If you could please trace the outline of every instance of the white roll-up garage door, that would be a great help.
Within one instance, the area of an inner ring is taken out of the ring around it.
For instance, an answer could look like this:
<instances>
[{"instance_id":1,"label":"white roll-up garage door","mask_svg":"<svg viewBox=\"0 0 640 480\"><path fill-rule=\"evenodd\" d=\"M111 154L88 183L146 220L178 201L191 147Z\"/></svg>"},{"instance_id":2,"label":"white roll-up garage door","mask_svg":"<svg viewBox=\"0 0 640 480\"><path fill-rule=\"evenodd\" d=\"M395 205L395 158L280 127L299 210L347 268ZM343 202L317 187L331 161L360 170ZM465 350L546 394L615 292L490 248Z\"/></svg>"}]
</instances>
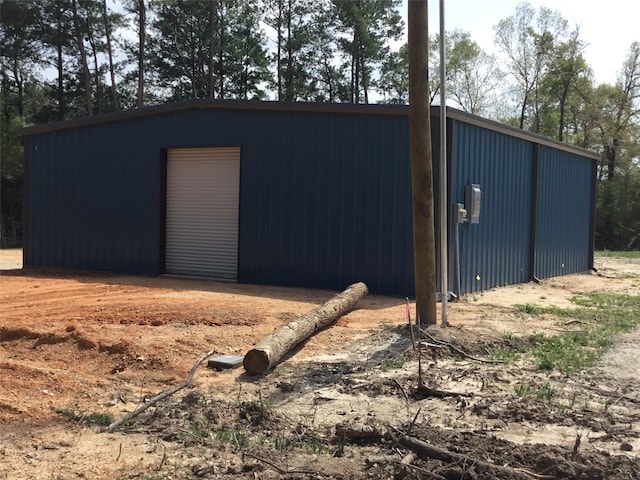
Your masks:
<instances>
[{"instance_id":1,"label":"white roll-up garage door","mask_svg":"<svg viewBox=\"0 0 640 480\"><path fill-rule=\"evenodd\" d=\"M201 276L231 280L237 280L240 148L236 147L223 148L192 148L170 149L167 154L166 233L165 271L170 274Z\"/></svg>"}]
</instances>

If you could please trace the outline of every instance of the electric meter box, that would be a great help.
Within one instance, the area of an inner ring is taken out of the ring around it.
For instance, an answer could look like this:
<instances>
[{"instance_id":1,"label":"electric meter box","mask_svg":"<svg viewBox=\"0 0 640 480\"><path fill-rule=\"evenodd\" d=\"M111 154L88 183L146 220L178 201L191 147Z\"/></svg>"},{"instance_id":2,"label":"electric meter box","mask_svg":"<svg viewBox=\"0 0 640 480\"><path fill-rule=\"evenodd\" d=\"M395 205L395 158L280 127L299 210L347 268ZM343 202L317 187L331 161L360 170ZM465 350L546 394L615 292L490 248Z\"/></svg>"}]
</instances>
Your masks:
<instances>
[{"instance_id":1,"label":"electric meter box","mask_svg":"<svg viewBox=\"0 0 640 480\"><path fill-rule=\"evenodd\" d=\"M452 220L454 224L462 224L467 222L467 212L464 207L464 205L459 203L454 203L452 210Z\"/></svg>"},{"instance_id":2,"label":"electric meter box","mask_svg":"<svg viewBox=\"0 0 640 480\"><path fill-rule=\"evenodd\" d=\"M479 222L481 206L481 201L482 193L479 184L470 184L465 187L465 208L467 212L467 221L472 224L478 224Z\"/></svg>"}]
</instances>

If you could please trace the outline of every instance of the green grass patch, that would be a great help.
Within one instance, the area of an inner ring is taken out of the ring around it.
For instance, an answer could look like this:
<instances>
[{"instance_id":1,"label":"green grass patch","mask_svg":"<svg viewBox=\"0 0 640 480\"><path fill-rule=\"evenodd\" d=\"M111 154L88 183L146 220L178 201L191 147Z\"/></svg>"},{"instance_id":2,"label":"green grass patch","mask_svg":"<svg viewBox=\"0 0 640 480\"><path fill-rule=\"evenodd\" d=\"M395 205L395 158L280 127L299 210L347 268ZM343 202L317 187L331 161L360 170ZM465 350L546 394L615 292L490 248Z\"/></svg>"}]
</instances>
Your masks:
<instances>
[{"instance_id":1,"label":"green grass patch","mask_svg":"<svg viewBox=\"0 0 640 480\"><path fill-rule=\"evenodd\" d=\"M522 338L510 332L507 332L502 335L502 339L504 346L495 350L492 355L494 359L504 362L514 362L520 360L522 356L528 350Z\"/></svg>"},{"instance_id":2,"label":"green grass patch","mask_svg":"<svg viewBox=\"0 0 640 480\"><path fill-rule=\"evenodd\" d=\"M596 251L595 254L596 257L621 258L640 258L640 251L612 251L605 250L601 251Z\"/></svg>"},{"instance_id":3,"label":"green grass patch","mask_svg":"<svg viewBox=\"0 0 640 480\"><path fill-rule=\"evenodd\" d=\"M556 307L544 307L532 304L517 304L513 306L519 311L530 315L539 316L546 314L548 314L559 317L569 317L573 315L573 311L568 309L563 309Z\"/></svg>"},{"instance_id":4,"label":"green grass patch","mask_svg":"<svg viewBox=\"0 0 640 480\"><path fill-rule=\"evenodd\" d=\"M54 409L53 411L57 414L79 423L91 425L96 425L104 427L110 425L113 421L112 415L107 413L85 412L81 410L61 409Z\"/></svg>"},{"instance_id":5,"label":"green grass patch","mask_svg":"<svg viewBox=\"0 0 640 480\"><path fill-rule=\"evenodd\" d=\"M534 315L550 314L561 319L571 319L571 322L564 322L571 331L557 335L538 334L520 338L510 334L503 336L505 347L495 352L494 358L505 361L514 361L524 357L531 357L539 369L545 371L557 370L568 375L595 365L606 351L614 344L616 335L630 331L640 325L640 296L628 296L610 293L596 293L577 296L571 300L578 307L574 309L562 309L555 307L541 307L529 304L515 306L519 311ZM525 392L515 392L521 394Z\"/></svg>"},{"instance_id":6,"label":"green grass patch","mask_svg":"<svg viewBox=\"0 0 640 480\"><path fill-rule=\"evenodd\" d=\"M389 370L402 368L405 362L404 358L397 357L393 357L395 358L386 359L381 362L380 367L380 371L389 371Z\"/></svg>"},{"instance_id":7,"label":"green grass patch","mask_svg":"<svg viewBox=\"0 0 640 480\"><path fill-rule=\"evenodd\" d=\"M536 399L550 403L557 394L557 391L553 388L549 382L545 382L544 384L540 386L536 394Z\"/></svg>"},{"instance_id":8,"label":"green grass patch","mask_svg":"<svg viewBox=\"0 0 640 480\"><path fill-rule=\"evenodd\" d=\"M225 428L220 429L215 432L215 437L222 442L231 444L238 450L246 449L249 445L249 438L247 434L241 431L236 430L232 430Z\"/></svg>"},{"instance_id":9,"label":"green grass patch","mask_svg":"<svg viewBox=\"0 0 640 480\"><path fill-rule=\"evenodd\" d=\"M533 391L532 387L528 384L517 384L514 388L515 394L519 397L525 397L531 395Z\"/></svg>"}]
</instances>

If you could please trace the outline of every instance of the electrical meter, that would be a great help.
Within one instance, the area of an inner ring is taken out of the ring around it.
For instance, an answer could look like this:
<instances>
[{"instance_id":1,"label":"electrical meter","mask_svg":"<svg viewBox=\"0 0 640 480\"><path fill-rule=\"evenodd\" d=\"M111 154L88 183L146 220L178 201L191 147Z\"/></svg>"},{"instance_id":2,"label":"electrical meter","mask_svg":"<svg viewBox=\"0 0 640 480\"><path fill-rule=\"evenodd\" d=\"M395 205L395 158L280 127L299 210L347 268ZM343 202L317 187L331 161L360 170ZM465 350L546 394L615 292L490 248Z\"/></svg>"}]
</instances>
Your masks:
<instances>
[{"instance_id":1,"label":"electrical meter","mask_svg":"<svg viewBox=\"0 0 640 480\"><path fill-rule=\"evenodd\" d=\"M467 221L472 224L478 224L480 215L481 205L481 200L482 194L479 184L470 184L465 187L465 203L464 207L467 212Z\"/></svg>"}]
</instances>

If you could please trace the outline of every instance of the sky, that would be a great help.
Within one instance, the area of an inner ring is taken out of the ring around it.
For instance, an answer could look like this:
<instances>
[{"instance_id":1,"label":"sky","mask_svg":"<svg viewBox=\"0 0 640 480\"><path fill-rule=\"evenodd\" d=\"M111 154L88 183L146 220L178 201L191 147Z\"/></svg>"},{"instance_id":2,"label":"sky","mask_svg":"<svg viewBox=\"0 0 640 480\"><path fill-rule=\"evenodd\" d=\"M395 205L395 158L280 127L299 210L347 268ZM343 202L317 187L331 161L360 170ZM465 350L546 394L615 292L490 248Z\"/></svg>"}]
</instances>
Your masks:
<instances>
[{"instance_id":1,"label":"sky","mask_svg":"<svg viewBox=\"0 0 640 480\"><path fill-rule=\"evenodd\" d=\"M528 0L536 10L542 7L547 7L560 13L568 21L571 31L577 25L580 29L580 37L587 45L583 54L587 62L592 68L597 83L615 83L629 49L633 41L640 41L640 0ZM444 0L445 30L450 31L457 29L469 32L472 39L484 50L489 53L497 53L493 44L494 34L493 28L501 20L515 14L516 7L523 0ZM439 0L429 0L429 35L439 33ZM403 1L403 15L406 16L406 5Z\"/></svg>"}]
</instances>

